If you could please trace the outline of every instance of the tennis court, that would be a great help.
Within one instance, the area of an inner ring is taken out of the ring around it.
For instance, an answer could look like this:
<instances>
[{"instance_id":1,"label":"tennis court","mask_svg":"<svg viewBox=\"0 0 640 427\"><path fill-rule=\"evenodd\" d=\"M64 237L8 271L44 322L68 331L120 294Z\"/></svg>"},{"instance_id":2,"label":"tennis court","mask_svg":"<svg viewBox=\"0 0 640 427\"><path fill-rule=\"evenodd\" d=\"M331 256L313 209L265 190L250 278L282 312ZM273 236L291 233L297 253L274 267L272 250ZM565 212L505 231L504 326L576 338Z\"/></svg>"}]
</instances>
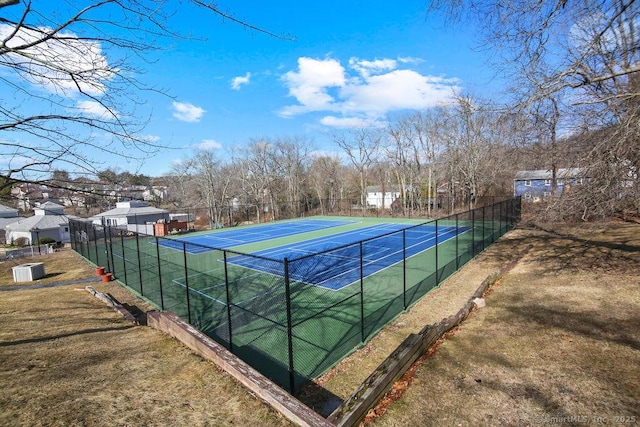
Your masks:
<instances>
[{"instance_id":1,"label":"tennis court","mask_svg":"<svg viewBox=\"0 0 640 427\"><path fill-rule=\"evenodd\" d=\"M240 246L257 242L296 235L309 232L334 228L354 223L350 221L310 219L308 220L290 221L263 225L256 227L233 229L215 232L207 232L185 237L179 237L171 239L163 239L159 243L164 246L183 251L185 243L192 244L186 246L189 253L201 253L217 249L223 249Z\"/></svg>"},{"instance_id":2,"label":"tennis court","mask_svg":"<svg viewBox=\"0 0 640 427\"><path fill-rule=\"evenodd\" d=\"M281 246L252 253L253 257L241 255L232 257L227 260L231 264L277 275L282 274L281 269L272 270L273 264L255 256L281 260L293 260L322 253L326 253L315 266L314 270L305 269L304 273L290 269L289 274L290 279L334 290L340 289L402 261L469 230L469 227L444 226L436 230L436 226L420 227L409 227L405 224L383 223L376 225L297 243ZM353 243L377 237L376 245L367 245L366 258L361 258L360 247Z\"/></svg>"},{"instance_id":3,"label":"tennis court","mask_svg":"<svg viewBox=\"0 0 640 427\"><path fill-rule=\"evenodd\" d=\"M124 229L71 220L72 248L97 265L106 266L116 279L164 311L171 311L220 343L274 381L293 393L303 384L325 372L454 272L504 234L519 218L519 199L510 199L502 202L433 221L399 218L312 217L169 238L136 234Z\"/></svg>"}]
</instances>

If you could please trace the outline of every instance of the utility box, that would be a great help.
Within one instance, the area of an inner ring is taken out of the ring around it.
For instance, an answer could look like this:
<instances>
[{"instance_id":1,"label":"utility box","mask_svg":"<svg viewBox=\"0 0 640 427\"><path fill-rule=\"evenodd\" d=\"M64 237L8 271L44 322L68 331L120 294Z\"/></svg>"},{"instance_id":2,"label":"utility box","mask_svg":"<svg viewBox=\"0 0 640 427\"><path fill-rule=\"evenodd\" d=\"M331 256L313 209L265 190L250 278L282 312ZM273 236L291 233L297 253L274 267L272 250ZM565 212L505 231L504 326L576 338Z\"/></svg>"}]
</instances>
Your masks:
<instances>
[{"instance_id":1,"label":"utility box","mask_svg":"<svg viewBox=\"0 0 640 427\"><path fill-rule=\"evenodd\" d=\"M45 276L44 263L41 262L37 263L27 263L16 266L12 268L14 282L27 282L36 280L41 278Z\"/></svg>"}]
</instances>

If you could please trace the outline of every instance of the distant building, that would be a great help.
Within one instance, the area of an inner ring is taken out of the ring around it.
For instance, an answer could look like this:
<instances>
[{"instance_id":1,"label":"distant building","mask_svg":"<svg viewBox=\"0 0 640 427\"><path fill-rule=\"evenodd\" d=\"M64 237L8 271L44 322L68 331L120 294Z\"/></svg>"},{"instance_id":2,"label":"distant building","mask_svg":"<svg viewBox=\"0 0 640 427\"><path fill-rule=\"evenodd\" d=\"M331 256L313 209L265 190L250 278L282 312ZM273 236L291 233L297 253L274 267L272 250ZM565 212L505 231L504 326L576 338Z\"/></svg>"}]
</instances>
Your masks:
<instances>
[{"instance_id":1,"label":"distant building","mask_svg":"<svg viewBox=\"0 0 640 427\"><path fill-rule=\"evenodd\" d=\"M517 172L514 179L514 196L520 196L526 201L536 202L552 196L553 192L553 175L551 170L526 170ZM565 168L563 169L558 169L556 175L556 196L560 195L569 187L573 185L581 185L588 179L586 169L582 168Z\"/></svg>"},{"instance_id":2,"label":"distant building","mask_svg":"<svg viewBox=\"0 0 640 427\"><path fill-rule=\"evenodd\" d=\"M398 199L401 195L400 187L398 186L390 185L385 188L384 187L377 185L366 187L366 199L367 207L372 207L390 209L394 201Z\"/></svg>"},{"instance_id":3,"label":"distant building","mask_svg":"<svg viewBox=\"0 0 640 427\"><path fill-rule=\"evenodd\" d=\"M0 204L0 241L6 243L6 238L5 240L6 232L6 226L11 223L19 221L21 219L18 215L18 209L13 208L5 206Z\"/></svg>"},{"instance_id":4,"label":"distant building","mask_svg":"<svg viewBox=\"0 0 640 427\"><path fill-rule=\"evenodd\" d=\"M52 202L44 202L34 209L34 216L20 219L5 226L7 243L14 242L21 238L25 239L25 244L33 244L37 241L43 238L48 237L60 243L66 243L70 242L69 226L69 217L63 213L64 207Z\"/></svg>"},{"instance_id":5,"label":"distant building","mask_svg":"<svg viewBox=\"0 0 640 427\"><path fill-rule=\"evenodd\" d=\"M128 230L153 235L154 231L153 224L160 221L167 222L171 219L167 210L150 207L147 202L139 200L130 200L132 201L116 202L116 208L96 215L90 218L93 223L108 226L115 226L125 228Z\"/></svg>"}]
</instances>

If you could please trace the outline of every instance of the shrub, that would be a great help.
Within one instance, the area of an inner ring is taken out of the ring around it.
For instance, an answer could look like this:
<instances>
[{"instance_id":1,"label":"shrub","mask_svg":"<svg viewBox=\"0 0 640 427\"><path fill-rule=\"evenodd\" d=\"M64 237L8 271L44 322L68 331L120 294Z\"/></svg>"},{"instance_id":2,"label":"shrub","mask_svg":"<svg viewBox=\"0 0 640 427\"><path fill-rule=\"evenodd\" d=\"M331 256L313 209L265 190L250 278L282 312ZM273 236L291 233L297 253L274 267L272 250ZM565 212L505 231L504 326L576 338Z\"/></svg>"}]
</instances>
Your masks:
<instances>
[{"instance_id":1,"label":"shrub","mask_svg":"<svg viewBox=\"0 0 640 427\"><path fill-rule=\"evenodd\" d=\"M51 244L56 243L56 240L50 237L43 237L36 241L36 244Z\"/></svg>"},{"instance_id":2,"label":"shrub","mask_svg":"<svg viewBox=\"0 0 640 427\"><path fill-rule=\"evenodd\" d=\"M16 246L21 247L27 246L29 243L29 239L25 237L22 237L15 239L12 241L12 245Z\"/></svg>"}]
</instances>

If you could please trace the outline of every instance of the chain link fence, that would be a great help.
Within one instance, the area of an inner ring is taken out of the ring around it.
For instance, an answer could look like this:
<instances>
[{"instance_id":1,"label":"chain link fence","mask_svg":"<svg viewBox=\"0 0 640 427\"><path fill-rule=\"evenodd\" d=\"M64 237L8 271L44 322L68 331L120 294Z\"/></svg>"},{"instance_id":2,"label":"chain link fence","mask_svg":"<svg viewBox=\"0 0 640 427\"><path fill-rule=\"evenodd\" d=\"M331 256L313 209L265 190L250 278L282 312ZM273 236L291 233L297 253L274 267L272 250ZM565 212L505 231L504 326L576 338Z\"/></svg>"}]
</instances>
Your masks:
<instances>
[{"instance_id":1,"label":"chain link fence","mask_svg":"<svg viewBox=\"0 0 640 427\"><path fill-rule=\"evenodd\" d=\"M293 394L308 381L319 376L357 347L367 341L389 322L513 227L520 218L520 198L514 198L405 228L401 230L293 259L276 259L138 233L114 226L103 226L76 219L70 219L72 248L96 266L102 266L120 282L162 310L174 312ZM401 247L400 251L388 251L389 247Z\"/></svg>"}]
</instances>

